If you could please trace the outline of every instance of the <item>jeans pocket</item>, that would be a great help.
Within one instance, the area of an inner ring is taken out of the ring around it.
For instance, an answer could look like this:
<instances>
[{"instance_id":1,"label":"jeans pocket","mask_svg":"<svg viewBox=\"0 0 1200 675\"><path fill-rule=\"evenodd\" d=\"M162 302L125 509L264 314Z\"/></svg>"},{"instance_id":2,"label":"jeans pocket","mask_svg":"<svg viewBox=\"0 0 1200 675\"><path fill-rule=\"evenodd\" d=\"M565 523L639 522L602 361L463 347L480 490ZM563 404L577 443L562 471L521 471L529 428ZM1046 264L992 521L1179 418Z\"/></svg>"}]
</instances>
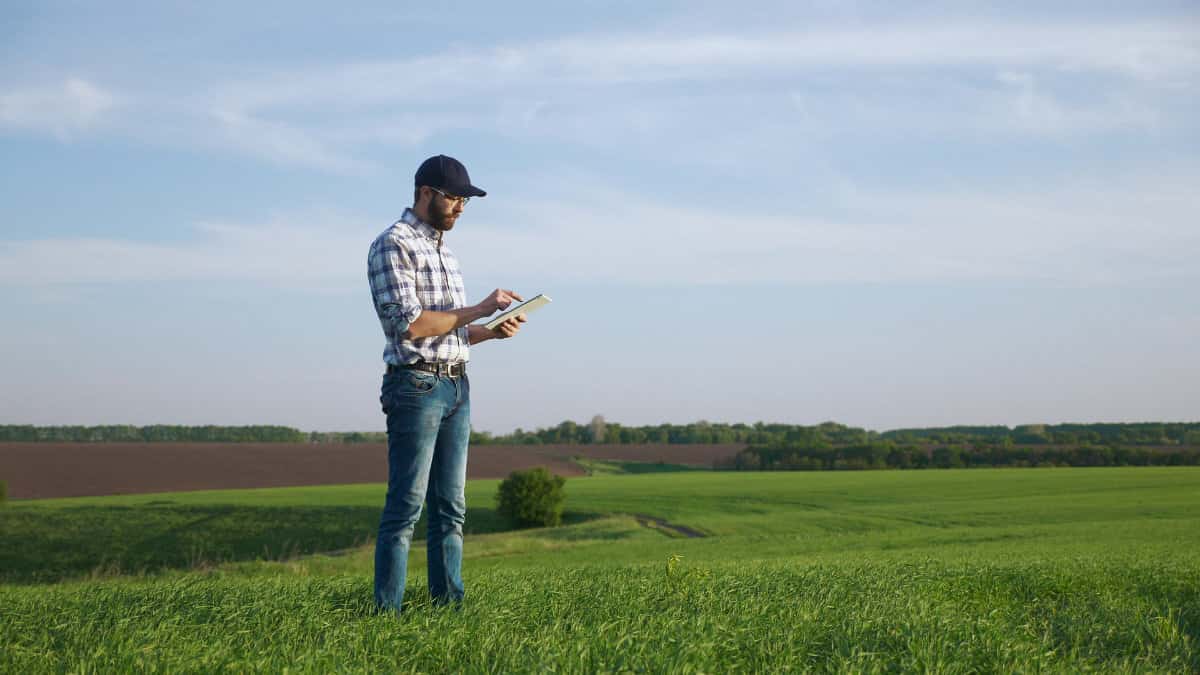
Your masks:
<instances>
[{"instance_id":1,"label":"jeans pocket","mask_svg":"<svg viewBox=\"0 0 1200 675\"><path fill-rule=\"evenodd\" d=\"M434 374L417 371L401 371L394 374L388 374L384 376L379 399L382 412L387 415L395 408L398 401L427 395L434 389L437 383L437 378Z\"/></svg>"},{"instance_id":2,"label":"jeans pocket","mask_svg":"<svg viewBox=\"0 0 1200 675\"><path fill-rule=\"evenodd\" d=\"M427 394L432 391L437 382L437 376L433 374L419 371L406 371L401 376L394 391L396 394L404 396L419 396Z\"/></svg>"}]
</instances>

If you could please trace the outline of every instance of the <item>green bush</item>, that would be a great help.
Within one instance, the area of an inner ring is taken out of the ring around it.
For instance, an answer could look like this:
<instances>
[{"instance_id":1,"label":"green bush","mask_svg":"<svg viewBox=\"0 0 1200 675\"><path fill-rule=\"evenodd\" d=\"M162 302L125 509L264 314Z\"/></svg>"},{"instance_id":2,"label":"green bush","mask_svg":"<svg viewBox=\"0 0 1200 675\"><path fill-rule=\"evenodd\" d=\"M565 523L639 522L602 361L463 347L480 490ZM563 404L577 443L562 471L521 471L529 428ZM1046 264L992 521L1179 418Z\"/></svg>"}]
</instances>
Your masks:
<instances>
[{"instance_id":1,"label":"green bush","mask_svg":"<svg viewBox=\"0 0 1200 675\"><path fill-rule=\"evenodd\" d=\"M7 485L5 481L0 481L0 504L3 504L7 499Z\"/></svg>"},{"instance_id":2,"label":"green bush","mask_svg":"<svg viewBox=\"0 0 1200 675\"><path fill-rule=\"evenodd\" d=\"M561 524L565 498L564 488L565 478L551 474L545 467L537 467L529 470L511 472L507 479L501 482L496 497L499 513L519 527L532 526L553 526Z\"/></svg>"}]
</instances>

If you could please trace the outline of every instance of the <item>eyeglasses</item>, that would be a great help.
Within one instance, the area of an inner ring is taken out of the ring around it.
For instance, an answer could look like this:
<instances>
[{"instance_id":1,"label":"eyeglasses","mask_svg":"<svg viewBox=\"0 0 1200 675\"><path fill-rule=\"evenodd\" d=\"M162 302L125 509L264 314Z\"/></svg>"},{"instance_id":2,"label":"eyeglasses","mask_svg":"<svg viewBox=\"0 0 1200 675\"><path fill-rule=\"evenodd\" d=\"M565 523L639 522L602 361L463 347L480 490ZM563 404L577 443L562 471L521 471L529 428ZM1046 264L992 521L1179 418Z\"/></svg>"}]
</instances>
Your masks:
<instances>
[{"instance_id":1,"label":"eyeglasses","mask_svg":"<svg viewBox=\"0 0 1200 675\"><path fill-rule=\"evenodd\" d=\"M465 206L470 201L471 197L467 196L459 196L451 195L437 188L427 186L427 187L441 196L448 201Z\"/></svg>"}]
</instances>

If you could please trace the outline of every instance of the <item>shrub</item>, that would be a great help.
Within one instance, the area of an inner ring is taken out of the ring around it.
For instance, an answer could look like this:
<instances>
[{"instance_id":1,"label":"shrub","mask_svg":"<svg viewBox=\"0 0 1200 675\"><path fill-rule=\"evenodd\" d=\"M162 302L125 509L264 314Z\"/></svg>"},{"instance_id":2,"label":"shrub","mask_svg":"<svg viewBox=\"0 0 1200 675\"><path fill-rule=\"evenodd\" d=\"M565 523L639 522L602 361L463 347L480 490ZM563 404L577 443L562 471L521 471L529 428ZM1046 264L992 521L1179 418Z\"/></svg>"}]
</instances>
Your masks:
<instances>
[{"instance_id":1,"label":"shrub","mask_svg":"<svg viewBox=\"0 0 1200 675\"><path fill-rule=\"evenodd\" d=\"M553 526L561 523L565 499L564 487L565 478L553 475L545 467L537 467L529 470L511 472L508 478L501 482L496 497L499 513L519 527L528 526Z\"/></svg>"},{"instance_id":2,"label":"shrub","mask_svg":"<svg viewBox=\"0 0 1200 675\"><path fill-rule=\"evenodd\" d=\"M7 485L5 481L0 481L0 506L7 500Z\"/></svg>"}]
</instances>

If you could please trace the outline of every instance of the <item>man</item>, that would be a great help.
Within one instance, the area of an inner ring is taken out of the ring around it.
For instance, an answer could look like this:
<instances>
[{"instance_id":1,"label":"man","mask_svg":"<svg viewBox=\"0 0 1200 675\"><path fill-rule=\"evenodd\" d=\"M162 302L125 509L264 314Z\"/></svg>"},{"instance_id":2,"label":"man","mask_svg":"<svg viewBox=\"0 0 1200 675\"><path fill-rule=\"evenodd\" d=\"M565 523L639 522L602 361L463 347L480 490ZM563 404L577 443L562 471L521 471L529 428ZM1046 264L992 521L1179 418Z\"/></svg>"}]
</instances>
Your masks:
<instances>
[{"instance_id":1,"label":"man","mask_svg":"<svg viewBox=\"0 0 1200 675\"><path fill-rule=\"evenodd\" d=\"M368 275L376 310L387 341L383 358L386 364L380 399L387 420L388 444L388 489L376 542L374 598L379 608L399 612L403 601L410 541L424 501L428 506L427 567L430 592L435 604L458 603L465 595L461 572L467 453L470 430L469 382L466 373L470 345L494 338L511 338L517 333L524 316L508 320L494 330L470 323L523 299L511 290L497 289L478 304L466 306L463 280L456 258L443 241L472 197L484 197L486 192L472 185L465 167L454 159L440 154L423 162L415 174L414 204L370 245Z\"/></svg>"}]
</instances>

